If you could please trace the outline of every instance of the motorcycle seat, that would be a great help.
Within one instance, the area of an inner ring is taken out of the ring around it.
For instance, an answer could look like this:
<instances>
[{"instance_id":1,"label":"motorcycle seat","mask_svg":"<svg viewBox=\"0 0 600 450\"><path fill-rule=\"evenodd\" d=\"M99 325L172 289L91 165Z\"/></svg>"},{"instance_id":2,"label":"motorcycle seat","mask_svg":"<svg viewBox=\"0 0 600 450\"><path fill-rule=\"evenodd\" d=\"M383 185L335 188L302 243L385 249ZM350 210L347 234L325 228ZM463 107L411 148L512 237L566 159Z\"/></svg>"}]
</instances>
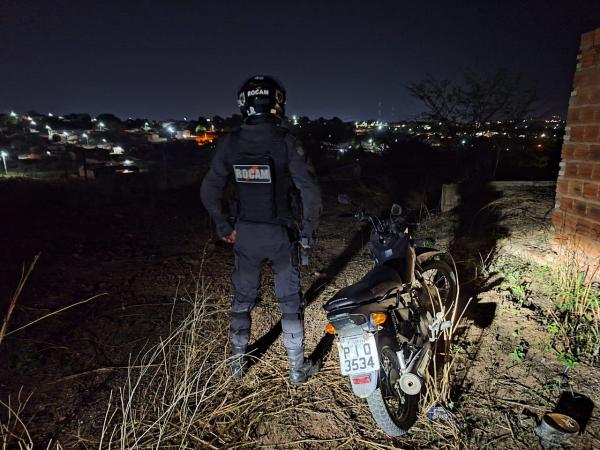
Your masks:
<instances>
[{"instance_id":1,"label":"motorcycle seat","mask_svg":"<svg viewBox=\"0 0 600 450\"><path fill-rule=\"evenodd\" d=\"M328 312L341 308L357 305L367 302L382 300L386 294L393 290L402 286L403 281L397 271L387 265L382 265L374 268L365 275L361 280L354 284L341 289L324 305L324 309Z\"/></svg>"}]
</instances>

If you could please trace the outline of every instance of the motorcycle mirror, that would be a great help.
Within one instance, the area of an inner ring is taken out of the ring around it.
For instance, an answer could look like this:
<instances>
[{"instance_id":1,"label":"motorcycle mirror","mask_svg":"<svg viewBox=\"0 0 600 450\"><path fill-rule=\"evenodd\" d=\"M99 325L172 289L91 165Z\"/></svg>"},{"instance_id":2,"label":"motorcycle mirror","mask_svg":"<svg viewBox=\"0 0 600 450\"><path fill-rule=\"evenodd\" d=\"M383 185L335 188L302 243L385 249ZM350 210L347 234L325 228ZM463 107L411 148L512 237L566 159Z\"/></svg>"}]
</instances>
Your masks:
<instances>
[{"instance_id":1,"label":"motorcycle mirror","mask_svg":"<svg viewBox=\"0 0 600 450\"><path fill-rule=\"evenodd\" d=\"M393 216L400 216L402 213L402 207L398 204L393 204L391 208L391 210L390 214Z\"/></svg>"},{"instance_id":2,"label":"motorcycle mirror","mask_svg":"<svg viewBox=\"0 0 600 450\"><path fill-rule=\"evenodd\" d=\"M352 202L350 197L346 194L342 193L343 194L338 194L337 200L339 201L337 202L343 205L350 205Z\"/></svg>"}]
</instances>

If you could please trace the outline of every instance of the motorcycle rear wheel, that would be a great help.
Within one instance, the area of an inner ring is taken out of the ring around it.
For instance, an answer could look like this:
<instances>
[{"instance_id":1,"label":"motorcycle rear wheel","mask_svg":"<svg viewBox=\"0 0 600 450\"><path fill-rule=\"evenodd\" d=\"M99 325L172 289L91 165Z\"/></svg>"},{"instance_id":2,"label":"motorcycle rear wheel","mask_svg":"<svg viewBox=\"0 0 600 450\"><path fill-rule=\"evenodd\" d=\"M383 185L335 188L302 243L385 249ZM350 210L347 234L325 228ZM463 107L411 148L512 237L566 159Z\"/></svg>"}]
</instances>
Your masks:
<instances>
[{"instance_id":1,"label":"motorcycle rear wheel","mask_svg":"<svg viewBox=\"0 0 600 450\"><path fill-rule=\"evenodd\" d=\"M387 434L391 436L396 437L404 435L410 427L414 424L417 414L419 395L409 395L400 390L400 388L394 386L395 382L398 378L400 373L398 360L395 352L389 344L383 343L379 350L380 354L381 367L379 373L379 386L367 399L368 404L373 418L379 427Z\"/></svg>"},{"instance_id":2,"label":"motorcycle rear wheel","mask_svg":"<svg viewBox=\"0 0 600 450\"><path fill-rule=\"evenodd\" d=\"M426 283L436 287L438 291L442 305L447 308L456 300L457 288L458 290L456 274L449 264L444 261L436 260L428 260L422 266L421 271L421 275Z\"/></svg>"}]
</instances>

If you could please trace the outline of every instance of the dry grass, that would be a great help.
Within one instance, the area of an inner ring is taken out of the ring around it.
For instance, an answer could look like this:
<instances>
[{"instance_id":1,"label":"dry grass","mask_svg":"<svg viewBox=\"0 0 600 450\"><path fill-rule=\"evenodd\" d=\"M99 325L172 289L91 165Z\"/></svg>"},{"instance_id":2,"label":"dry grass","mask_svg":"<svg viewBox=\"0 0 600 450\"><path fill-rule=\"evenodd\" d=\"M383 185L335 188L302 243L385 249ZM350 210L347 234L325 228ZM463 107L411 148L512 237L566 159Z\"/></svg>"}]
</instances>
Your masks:
<instances>
[{"instance_id":1,"label":"dry grass","mask_svg":"<svg viewBox=\"0 0 600 450\"><path fill-rule=\"evenodd\" d=\"M220 295L212 294L201 276L194 283L194 289L177 294L173 311L184 304L186 312L178 326L173 326L170 334L131 363L131 368L120 388L112 394L103 421L101 436L97 441L88 440L86 444L104 448L127 449L162 448L395 448L393 442L374 426L366 402L355 397L345 378L341 377L336 356L329 357L319 375L300 388L292 388L288 381L287 364L282 352L267 352L250 370L242 381L234 381L227 376L227 353L229 317L228 308ZM438 448L454 448L458 438L448 424L429 422L424 413L410 435L411 446L425 448L435 441ZM442 377L431 379L426 401L422 405L447 403L452 380L451 369L445 365L441 369ZM452 317L461 320L455 305ZM452 330L447 330L446 339L452 340Z\"/></svg>"},{"instance_id":2,"label":"dry grass","mask_svg":"<svg viewBox=\"0 0 600 450\"><path fill-rule=\"evenodd\" d=\"M553 292L553 309L547 311L552 320L552 325L547 328L555 335L553 342L561 358L569 365L569 360L574 361L582 356L597 358L600 353L600 292L594 281L598 271L598 266L594 267L580 255L582 254L574 243L567 243L558 248L557 265L550 272L550 280Z\"/></svg>"},{"instance_id":3,"label":"dry grass","mask_svg":"<svg viewBox=\"0 0 600 450\"><path fill-rule=\"evenodd\" d=\"M29 433L26 425L20 417L27 404L29 397L23 399L21 390L14 402L9 395L6 403L0 400L0 405L4 411L0 425L0 437L2 445L2 450L7 450L12 448L25 449L33 449L33 441Z\"/></svg>"},{"instance_id":4,"label":"dry grass","mask_svg":"<svg viewBox=\"0 0 600 450\"><path fill-rule=\"evenodd\" d=\"M13 312L17 302L27 281L35 266L41 254L37 254L34 258L32 262L27 270L25 270L25 266L23 266L21 275L20 280L14 293L10 300L7 312L3 320L2 325L0 329L0 345L1 345L6 336L9 334L8 330L8 326Z\"/></svg>"},{"instance_id":5,"label":"dry grass","mask_svg":"<svg viewBox=\"0 0 600 450\"><path fill-rule=\"evenodd\" d=\"M471 299L463 306L459 305L460 287L457 268L454 260L450 257L457 284L455 295L450 304L445 307L439 295L430 298L431 306L434 312L444 312L444 320L450 321L452 325L442 331L438 339L434 344L435 352L420 403L420 410L422 417L421 422L426 424L425 430L431 435L431 439L437 441L437 448L459 449L464 447L458 425L452 419L426 422L428 411L435 407L442 407L450 412L453 408L452 394L454 379L455 364L460 356L456 346L458 337L457 333L464 315L470 303Z\"/></svg>"}]
</instances>

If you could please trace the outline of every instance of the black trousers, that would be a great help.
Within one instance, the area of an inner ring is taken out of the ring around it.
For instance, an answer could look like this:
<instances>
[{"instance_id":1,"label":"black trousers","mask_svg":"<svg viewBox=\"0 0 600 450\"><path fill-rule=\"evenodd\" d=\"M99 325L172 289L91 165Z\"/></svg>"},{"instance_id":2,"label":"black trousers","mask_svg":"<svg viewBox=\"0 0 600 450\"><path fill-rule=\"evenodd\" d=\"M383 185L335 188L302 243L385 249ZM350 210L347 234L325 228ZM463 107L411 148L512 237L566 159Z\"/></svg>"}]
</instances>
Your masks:
<instances>
[{"instance_id":1,"label":"black trousers","mask_svg":"<svg viewBox=\"0 0 600 450\"><path fill-rule=\"evenodd\" d=\"M236 225L237 237L234 247L235 259L235 270L232 277L235 292L232 302L230 333L232 345L245 350L249 340L251 323L250 313L256 304L259 293L262 265L269 262L273 270L275 282L275 290L282 316L281 322L284 338L284 344L287 349L298 349L303 346L304 332L303 316L304 304L301 292L301 276L295 261L295 249L287 228L280 225L244 222L240 222Z\"/></svg>"}]
</instances>

